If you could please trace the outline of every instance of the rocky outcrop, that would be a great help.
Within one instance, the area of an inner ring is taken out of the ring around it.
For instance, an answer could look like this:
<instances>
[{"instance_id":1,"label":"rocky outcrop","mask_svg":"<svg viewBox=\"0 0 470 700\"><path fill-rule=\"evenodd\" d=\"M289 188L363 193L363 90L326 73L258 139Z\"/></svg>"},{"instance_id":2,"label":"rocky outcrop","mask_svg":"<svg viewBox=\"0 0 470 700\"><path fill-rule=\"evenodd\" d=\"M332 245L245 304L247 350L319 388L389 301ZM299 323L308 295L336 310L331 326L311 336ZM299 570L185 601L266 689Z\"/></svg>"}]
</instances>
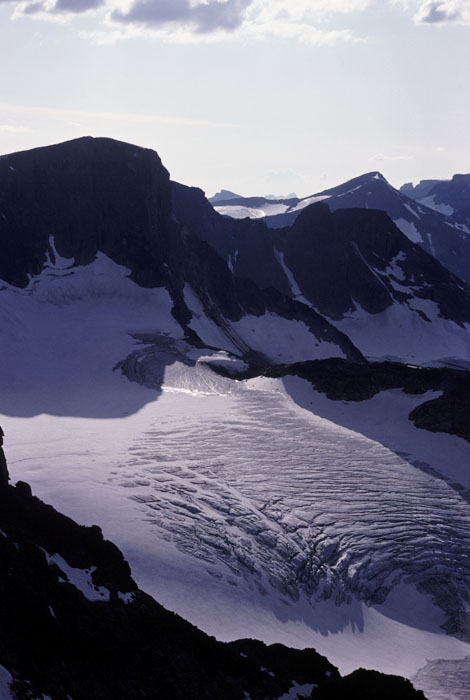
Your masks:
<instances>
[{"instance_id":1,"label":"rocky outcrop","mask_svg":"<svg viewBox=\"0 0 470 700\"><path fill-rule=\"evenodd\" d=\"M3 447L3 440L4 434L3 430L0 425L0 490L6 488L10 479Z\"/></svg>"},{"instance_id":2,"label":"rocky outcrop","mask_svg":"<svg viewBox=\"0 0 470 700\"><path fill-rule=\"evenodd\" d=\"M239 373L238 377L247 377L262 374L266 376L277 377L293 374L309 381L315 389L326 394L328 398L340 401L366 401L382 391L393 389L401 389L408 394L424 394L429 391L439 391L443 393L437 398L425 401L412 411L409 417L417 427L432 431L454 434L470 442L470 432L468 420L468 408L470 404L470 372L448 368L417 367L391 362L373 362L357 364L339 359L313 361L260 369L253 367L247 372ZM215 371L223 373L223 368L214 367Z\"/></svg>"}]
</instances>

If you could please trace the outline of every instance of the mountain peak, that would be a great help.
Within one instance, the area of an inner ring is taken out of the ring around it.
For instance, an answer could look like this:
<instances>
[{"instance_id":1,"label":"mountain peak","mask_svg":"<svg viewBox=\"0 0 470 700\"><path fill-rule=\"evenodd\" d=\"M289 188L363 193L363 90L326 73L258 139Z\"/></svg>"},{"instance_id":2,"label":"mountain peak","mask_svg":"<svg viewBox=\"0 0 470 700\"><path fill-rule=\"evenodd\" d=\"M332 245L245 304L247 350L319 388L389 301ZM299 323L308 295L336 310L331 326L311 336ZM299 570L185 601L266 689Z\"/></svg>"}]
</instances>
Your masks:
<instances>
[{"instance_id":1,"label":"mountain peak","mask_svg":"<svg viewBox=\"0 0 470 700\"><path fill-rule=\"evenodd\" d=\"M212 197L208 199L211 203L215 203L221 201L229 200L234 199L242 199L241 195L240 195L228 190L222 189Z\"/></svg>"}]
</instances>

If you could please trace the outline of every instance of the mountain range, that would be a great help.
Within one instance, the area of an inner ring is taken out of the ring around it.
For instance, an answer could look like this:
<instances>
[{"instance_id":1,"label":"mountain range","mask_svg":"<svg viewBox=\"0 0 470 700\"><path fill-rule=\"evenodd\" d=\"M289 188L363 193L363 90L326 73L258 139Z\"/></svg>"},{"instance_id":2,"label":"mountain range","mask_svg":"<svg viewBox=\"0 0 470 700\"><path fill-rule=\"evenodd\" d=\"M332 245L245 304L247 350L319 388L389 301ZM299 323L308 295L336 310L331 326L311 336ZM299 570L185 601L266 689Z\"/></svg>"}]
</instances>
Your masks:
<instances>
[{"instance_id":1,"label":"mountain range","mask_svg":"<svg viewBox=\"0 0 470 700\"><path fill-rule=\"evenodd\" d=\"M468 411L470 346L470 280L464 206L450 217L391 187L379 173L368 174L309 198L278 200L217 199L214 207L201 190L173 182L156 152L109 139L87 138L0 157L0 315L2 405L0 421L11 441L11 478L30 482L38 495L83 524L98 523L129 560L137 585L164 605L225 642L249 636L294 647L316 647L346 674L361 665L418 679L427 696L443 691L438 662L455 664L446 696L455 699L466 681L464 657L470 656L468 607L470 503ZM311 697L342 697L339 690L327 696L316 676L286 677L267 691L254 672L245 696L289 697L289 682L320 685ZM53 541L35 561L42 580L53 556L60 555L67 566L89 571L93 561ZM219 675L205 665L206 685L231 683L235 697L242 681L232 675L233 652L212 646L231 670ZM38 687L52 698L81 697L73 686L48 687ZM98 576L95 584L126 594L137 590L128 577L123 589ZM9 486L8 497L23 512L33 503ZM24 679L42 678L40 670L24 662ZM0 661L10 674L19 657L3 657ZM184 661L194 681L194 658L192 650ZM240 207L262 213L239 219ZM185 640L198 634L179 622ZM140 596L139 614L154 604ZM260 646L252 653L271 659L271 652ZM435 196L435 182L417 195ZM90 611L90 629L101 624ZM191 690L180 697L206 697Z\"/></svg>"},{"instance_id":2,"label":"mountain range","mask_svg":"<svg viewBox=\"0 0 470 700\"><path fill-rule=\"evenodd\" d=\"M238 218L246 217L263 219L269 227L276 228L290 225L304 208L315 202L326 202L331 211L353 208L378 209L386 212L406 237L434 256L445 266L468 283L470 279L470 220L467 215L470 204L470 175L455 175L451 181L424 181L415 187L404 185L399 191L391 186L379 172L370 172L339 185L302 199L273 201L260 198L217 199L213 204L219 213Z\"/></svg>"}]
</instances>

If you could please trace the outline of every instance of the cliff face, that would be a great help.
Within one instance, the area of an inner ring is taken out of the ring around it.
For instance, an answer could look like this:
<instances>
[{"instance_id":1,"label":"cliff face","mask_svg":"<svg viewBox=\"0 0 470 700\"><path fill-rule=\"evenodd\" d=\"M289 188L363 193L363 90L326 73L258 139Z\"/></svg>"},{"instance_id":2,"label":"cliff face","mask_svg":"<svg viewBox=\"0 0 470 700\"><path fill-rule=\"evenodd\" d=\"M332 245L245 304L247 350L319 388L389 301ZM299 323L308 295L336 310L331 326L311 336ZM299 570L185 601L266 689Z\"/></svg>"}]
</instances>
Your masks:
<instances>
[{"instance_id":1,"label":"cliff face","mask_svg":"<svg viewBox=\"0 0 470 700\"><path fill-rule=\"evenodd\" d=\"M155 152L107 139L95 139L87 137L66 143L11 155L0 159L0 180L2 184L0 195L0 228L2 251L0 262L0 278L16 286L26 286L29 275L39 274L44 265L48 255L54 256L48 242L52 235L58 253L66 258L73 258L76 265L85 265L93 261L98 250L132 270L135 281L144 286L159 286L164 280L162 253L172 232L169 175Z\"/></svg>"}]
</instances>

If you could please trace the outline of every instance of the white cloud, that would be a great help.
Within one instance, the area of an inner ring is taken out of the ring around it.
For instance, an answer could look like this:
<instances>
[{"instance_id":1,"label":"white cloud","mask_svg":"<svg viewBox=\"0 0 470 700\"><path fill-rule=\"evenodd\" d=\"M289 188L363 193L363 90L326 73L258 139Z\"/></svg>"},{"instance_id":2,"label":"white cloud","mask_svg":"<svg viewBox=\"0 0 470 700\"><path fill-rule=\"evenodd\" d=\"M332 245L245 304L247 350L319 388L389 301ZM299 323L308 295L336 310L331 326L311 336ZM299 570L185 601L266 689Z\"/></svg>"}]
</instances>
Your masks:
<instances>
[{"instance_id":1,"label":"white cloud","mask_svg":"<svg viewBox=\"0 0 470 700\"><path fill-rule=\"evenodd\" d=\"M470 24L470 0L426 0L419 3L419 6L415 15L415 20L419 23L438 24L453 23Z\"/></svg>"},{"instance_id":2,"label":"white cloud","mask_svg":"<svg viewBox=\"0 0 470 700\"><path fill-rule=\"evenodd\" d=\"M15 7L14 17L27 16L38 19L48 19L65 22L77 15L86 15L97 23L95 29L82 33L101 43L109 43L120 39L139 36L151 36L174 42L218 41L229 38L256 38L276 37L317 45L333 45L339 42L361 41L349 28L340 25L349 14L362 12L373 5L377 5L380 0L22 0L0 0L0 4L8 3ZM452 22L470 23L470 0L387 0L388 3L413 12L416 23L441 24Z\"/></svg>"},{"instance_id":3,"label":"white cloud","mask_svg":"<svg viewBox=\"0 0 470 700\"><path fill-rule=\"evenodd\" d=\"M325 20L337 14L344 14L362 11L376 0L44 0L0 0L0 4L8 2L15 7L14 17L68 21L78 14L96 18L97 26L94 30L81 33L102 43L112 42L119 39L147 35L174 42L203 41L217 41L228 38L249 37L258 39L273 36L318 45L331 45L341 41L357 41L350 30L339 27L325 26Z\"/></svg>"},{"instance_id":4,"label":"white cloud","mask_svg":"<svg viewBox=\"0 0 470 700\"><path fill-rule=\"evenodd\" d=\"M25 133L33 131L30 128L23 126L18 125L0 124L0 132L13 133Z\"/></svg>"},{"instance_id":5,"label":"white cloud","mask_svg":"<svg viewBox=\"0 0 470 700\"><path fill-rule=\"evenodd\" d=\"M407 161L412 160L413 156L395 155L379 154L370 157L370 161Z\"/></svg>"}]
</instances>

